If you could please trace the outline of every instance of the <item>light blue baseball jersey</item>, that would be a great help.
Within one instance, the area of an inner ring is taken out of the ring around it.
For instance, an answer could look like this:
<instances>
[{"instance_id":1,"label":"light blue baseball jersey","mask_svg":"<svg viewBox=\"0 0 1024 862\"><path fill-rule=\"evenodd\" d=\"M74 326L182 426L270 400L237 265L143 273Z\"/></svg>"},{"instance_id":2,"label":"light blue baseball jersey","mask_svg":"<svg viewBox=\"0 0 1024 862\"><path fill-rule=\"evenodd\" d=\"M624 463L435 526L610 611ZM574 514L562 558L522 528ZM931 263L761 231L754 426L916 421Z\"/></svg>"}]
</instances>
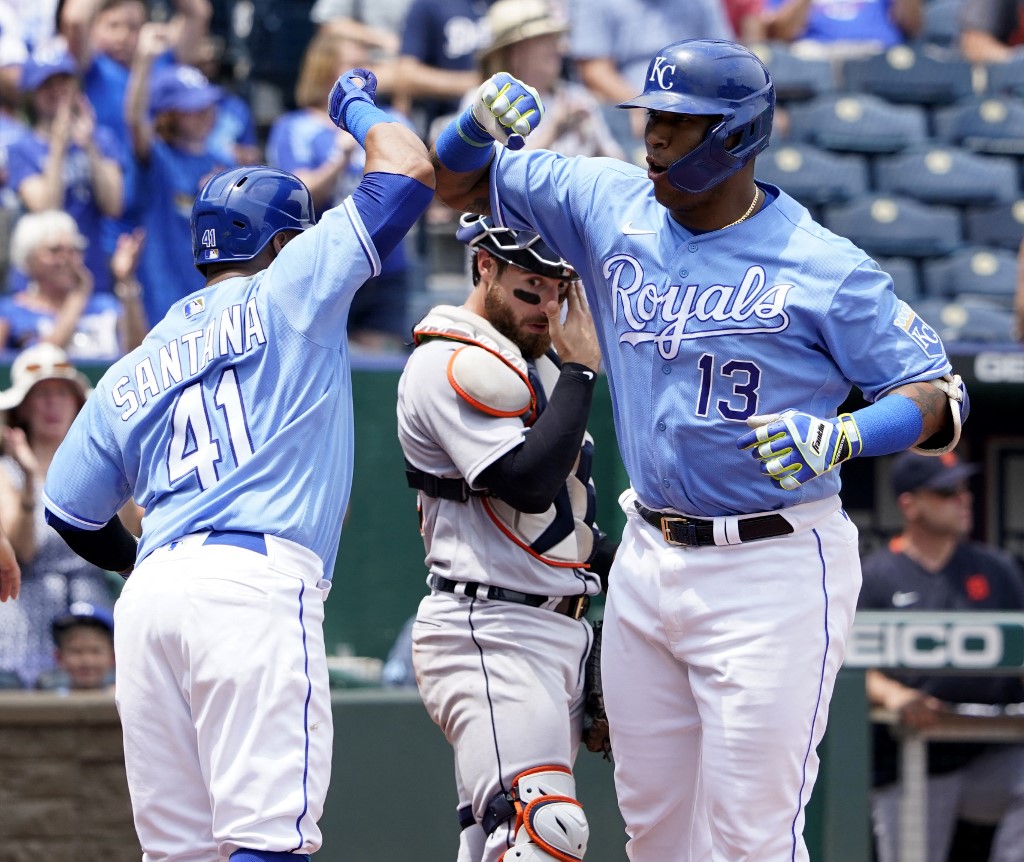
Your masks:
<instances>
[{"instance_id":1,"label":"light blue baseball jersey","mask_svg":"<svg viewBox=\"0 0 1024 862\"><path fill-rule=\"evenodd\" d=\"M762 475L750 453L735 448L748 417L793 407L821 417L833 417L855 385L870 402L901 384L937 378L951 369L939 337L893 290L891 280L863 251L814 222L806 209L775 187L764 186L775 198L747 222L699 235L678 224L656 200L646 170L617 160L566 158L544 150L515 152L500 148L491 171L491 203L496 224L534 229L579 271L598 325L604 365L610 383L618 442L629 478L644 504L705 517L766 511L832 496L841 488L837 469L791 491L783 491Z\"/></svg>"},{"instance_id":2,"label":"light blue baseball jersey","mask_svg":"<svg viewBox=\"0 0 1024 862\"><path fill-rule=\"evenodd\" d=\"M330 578L352 483L353 427L346 321L354 292L381 268L377 253L351 198L287 244L269 268L251 277L235 277L205 288L175 303L139 347L110 367L77 418L48 471L44 494L45 506L67 522L84 529L99 529L131 496L146 509L138 558L179 537L207 529L261 532L288 539L314 551L324 563L324 577Z\"/></svg>"}]
</instances>

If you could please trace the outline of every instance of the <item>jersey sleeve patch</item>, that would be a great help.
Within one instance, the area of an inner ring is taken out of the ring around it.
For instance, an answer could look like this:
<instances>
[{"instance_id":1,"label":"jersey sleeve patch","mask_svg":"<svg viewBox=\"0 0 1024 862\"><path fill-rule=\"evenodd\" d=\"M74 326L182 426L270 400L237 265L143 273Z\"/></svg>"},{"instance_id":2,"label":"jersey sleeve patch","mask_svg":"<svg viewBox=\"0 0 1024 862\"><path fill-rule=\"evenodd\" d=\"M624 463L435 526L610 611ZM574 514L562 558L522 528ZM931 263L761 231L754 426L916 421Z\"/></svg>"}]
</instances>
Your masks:
<instances>
[{"instance_id":1,"label":"jersey sleeve patch","mask_svg":"<svg viewBox=\"0 0 1024 862\"><path fill-rule=\"evenodd\" d=\"M916 313L905 301L901 301L897 309L896 316L893 321L894 326L903 331L922 351L928 357L934 359L941 359L945 354L941 339L934 329L921 318Z\"/></svg>"}]
</instances>

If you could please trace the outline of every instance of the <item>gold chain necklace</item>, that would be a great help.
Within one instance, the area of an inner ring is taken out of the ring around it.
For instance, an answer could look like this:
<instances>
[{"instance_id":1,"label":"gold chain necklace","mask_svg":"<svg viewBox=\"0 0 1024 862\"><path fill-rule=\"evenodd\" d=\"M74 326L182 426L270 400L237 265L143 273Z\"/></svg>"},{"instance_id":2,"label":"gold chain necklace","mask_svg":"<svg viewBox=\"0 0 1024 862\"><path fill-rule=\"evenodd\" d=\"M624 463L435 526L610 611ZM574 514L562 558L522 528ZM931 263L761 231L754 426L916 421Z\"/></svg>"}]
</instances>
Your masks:
<instances>
[{"instance_id":1,"label":"gold chain necklace","mask_svg":"<svg viewBox=\"0 0 1024 862\"><path fill-rule=\"evenodd\" d=\"M719 229L724 229L733 226L742 222L749 218L755 209L760 197L761 191L759 187L756 187L754 197L745 213L738 219L724 226Z\"/></svg>"}]
</instances>

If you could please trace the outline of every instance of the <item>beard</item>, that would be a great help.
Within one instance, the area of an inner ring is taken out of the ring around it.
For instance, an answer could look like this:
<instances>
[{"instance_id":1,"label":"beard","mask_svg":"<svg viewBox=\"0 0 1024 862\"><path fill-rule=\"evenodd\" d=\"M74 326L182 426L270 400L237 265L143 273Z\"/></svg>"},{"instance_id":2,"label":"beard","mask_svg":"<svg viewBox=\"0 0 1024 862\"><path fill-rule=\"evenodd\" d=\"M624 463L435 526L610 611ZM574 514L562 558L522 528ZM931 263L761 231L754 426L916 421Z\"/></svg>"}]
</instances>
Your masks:
<instances>
[{"instance_id":1,"label":"beard","mask_svg":"<svg viewBox=\"0 0 1024 862\"><path fill-rule=\"evenodd\" d=\"M544 355L551 345L551 338L549 332L539 333L523 332L513 312L509 307L505 298L498 287L492 284L485 295L485 308L488 320L497 331L516 344L525 359L534 360Z\"/></svg>"}]
</instances>

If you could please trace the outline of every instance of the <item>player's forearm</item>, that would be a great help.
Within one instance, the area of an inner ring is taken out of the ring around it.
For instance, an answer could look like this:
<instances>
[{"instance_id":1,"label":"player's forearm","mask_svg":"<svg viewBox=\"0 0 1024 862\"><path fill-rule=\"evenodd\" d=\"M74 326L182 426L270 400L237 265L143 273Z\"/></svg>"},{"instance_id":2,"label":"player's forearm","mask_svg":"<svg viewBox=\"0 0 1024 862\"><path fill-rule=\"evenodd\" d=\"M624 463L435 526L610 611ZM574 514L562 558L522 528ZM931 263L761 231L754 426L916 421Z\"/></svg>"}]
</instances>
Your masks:
<instances>
[{"instance_id":1,"label":"player's forearm","mask_svg":"<svg viewBox=\"0 0 1024 862\"><path fill-rule=\"evenodd\" d=\"M944 391L929 381L907 384L897 388L886 396L900 395L911 401L918 409L921 415L921 431L913 445L915 446L952 433L952 419L948 397Z\"/></svg>"},{"instance_id":2,"label":"player's forearm","mask_svg":"<svg viewBox=\"0 0 1024 862\"><path fill-rule=\"evenodd\" d=\"M565 363L547 405L526 436L523 444L508 452L482 472L477 483L521 512L540 513L548 509L571 473L580 453L592 400L596 375L586 367L575 363Z\"/></svg>"},{"instance_id":3,"label":"player's forearm","mask_svg":"<svg viewBox=\"0 0 1024 862\"><path fill-rule=\"evenodd\" d=\"M102 569L127 575L134 567L138 543L136 539L124 526L116 515L98 530L91 531L75 529L47 510L46 516L49 523L76 554L87 562Z\"/></svg>"},{"instance_id":4,"label":"player's forearm","mask_svg":"<svg viewBox=\"0 0 1024 862\"><path fill-rule=\"evenodd\" d=\"M436 195L445 205L459 212L469 212L483 214L491 214L489 190L489 165L466 173L453 171L443 165L437 157L436 152L433 148L430 155L435 169Z\"/></svg>"}]
</instances>

